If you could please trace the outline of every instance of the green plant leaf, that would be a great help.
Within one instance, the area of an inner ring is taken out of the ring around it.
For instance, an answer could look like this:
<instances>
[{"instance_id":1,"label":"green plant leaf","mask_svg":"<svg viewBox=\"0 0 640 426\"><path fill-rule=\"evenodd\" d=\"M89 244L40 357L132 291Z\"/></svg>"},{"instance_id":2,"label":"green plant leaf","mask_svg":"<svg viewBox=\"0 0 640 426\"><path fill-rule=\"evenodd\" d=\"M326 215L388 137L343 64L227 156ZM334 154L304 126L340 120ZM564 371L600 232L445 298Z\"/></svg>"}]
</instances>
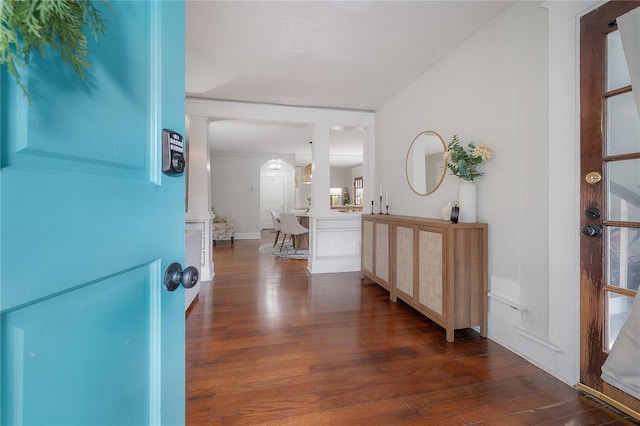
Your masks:
<instances>
[{"instance_id":1,"label":"green plant leaf","mask_svg":"<svg viewBox=\"0 0 640 426\"><path fill-rule=\"evenodd\" d=\"M447 161L447 166L454 175L466 181L471 181L483 175L483 173L478 171L478 167L483 161L481 157L474 156L475 144L472 142L468 144L466 149L462 146L458 137L455 134L447 147L448 156Z\"/></svg>"},{"instance_id":2,"label":"green plant leaf","mask_svg":"<svg viewBox=\"0 0 640 426\"><path fill-rule=\"evenodd\" d=\"M27 88L22 79L19 69L27 67L35 50L44 57L47 47L58 53L64 62L70 65L79 77L84 80L86 69L90 68L87 49L87 38L83 28L89 27L91 35L96 39L106 31L105 21L90 0L0 0L0 65L5 65L9 74L13 76L17 83L31 103Z\"/></svg>"}]
</instances>

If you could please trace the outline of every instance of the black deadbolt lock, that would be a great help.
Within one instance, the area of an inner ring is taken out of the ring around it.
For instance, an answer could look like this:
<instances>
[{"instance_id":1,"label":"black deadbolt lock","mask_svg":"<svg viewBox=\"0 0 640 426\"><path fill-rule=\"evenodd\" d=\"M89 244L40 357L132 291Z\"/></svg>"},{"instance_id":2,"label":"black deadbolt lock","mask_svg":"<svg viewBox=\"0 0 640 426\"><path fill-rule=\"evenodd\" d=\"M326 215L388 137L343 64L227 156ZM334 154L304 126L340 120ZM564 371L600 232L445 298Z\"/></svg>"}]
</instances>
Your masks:
<instances>
[{"instance_id":1,"label":"black deadbolt lock","mask_svg":"<svg viewBox=\"0 0 640 426\"><path fill-rule=\"evenodd\" d=\"M601 214L600 209L596 207L588 207L585 211L585 216L590 219L596 219L600 218Z\"/></svg>"}]
</instances>

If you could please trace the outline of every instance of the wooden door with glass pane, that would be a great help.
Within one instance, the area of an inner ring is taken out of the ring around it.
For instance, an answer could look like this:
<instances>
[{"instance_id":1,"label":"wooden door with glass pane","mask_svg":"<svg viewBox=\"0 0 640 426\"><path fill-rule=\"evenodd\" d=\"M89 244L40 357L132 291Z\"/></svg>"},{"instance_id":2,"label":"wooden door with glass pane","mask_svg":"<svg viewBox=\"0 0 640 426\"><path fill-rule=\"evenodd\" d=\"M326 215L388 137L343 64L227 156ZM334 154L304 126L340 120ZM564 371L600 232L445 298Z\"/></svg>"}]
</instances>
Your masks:
<instances>
[{"instance_id":1,"label":"wooden door with glass pane","mask_svg":"<svg viewBox=\"0 0 640 426\"><path fill-rule=\"evenodd\" d=\"M362 203L363 191L363 177L362 176L354 178L354 205L360 206L364 203Z\"/></svg>"},{"instance_id":2,"label":"wooden door with glass pane","mask_svg":"<svg viewBox=\"0 0 640 426\"><path fill-rule=\"evenodd\" d=\"M603 382L601 378L601 368L629 312L640 281L640 122L633 98L631 85L616 19L625 13L640 6L640 1L617 1L607 3L582 18L580 38L581 154L581 208L580 265L581 286L580 377L581 387L607 398L632 406L638 401Z\"/></svg>"}]
</instances>

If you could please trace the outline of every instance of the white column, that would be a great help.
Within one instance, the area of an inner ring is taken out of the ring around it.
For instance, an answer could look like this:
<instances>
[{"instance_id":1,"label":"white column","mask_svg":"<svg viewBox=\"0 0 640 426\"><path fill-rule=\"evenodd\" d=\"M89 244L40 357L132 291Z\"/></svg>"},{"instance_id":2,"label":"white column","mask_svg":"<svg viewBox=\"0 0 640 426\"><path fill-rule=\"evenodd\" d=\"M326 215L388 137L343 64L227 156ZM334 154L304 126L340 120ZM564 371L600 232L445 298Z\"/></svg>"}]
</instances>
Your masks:
<instances>
[{"instance_id":1,"label":"white column","mask_svg":"<svg viewBox=\"0 0 640 426\"><path fill-rule=\"evenodd\" d=\"M187 212L194 214L208 213L211 211L209 193L209 177L208 164L209 160L208 151L208 133L209 121L207 117L199 117L189 116L189 124L187 148L188 156L188 167L187 171L188 181L188 205Z\"/></svg>"},{"instance_id":2,"label":"white column","mask_svg":"<svg viewBox=\"0 0 640 426\"><path fill-rule=\"evenodd\" d=\"M312 152L313 158L312 162L313 166L311 195L312 199L311 206L312 213L330 212L330 198L329 194L330 186L330 148L329 144L330 140L330 126L325 124L314 124L312 127L312 143L313 148Z\"/></svg>"},{"instance_id":3,"label":"white column","mask_svg":"<svg viewBox=\"0 0 640 426\"><path fill-rule=\"evenodd\" d=\"M370 125L370 127L365 128L363 142L364 140L363 149L363 162L364 166L363 171L363 182L364 188L362 201L363 209L363 213L371 213L371 201L376 193L373 182L375 164L374 128ZM392 203L393 199L389 201Z\"/></svg>"},{"instance_id":4,"label":"white column","mask_svg":"<svg viewBox=\"0 0 640 426\"><path fill-rule=\"evenodd\" d=\"M187 165L187 196L186 229L199 229L202 233L200 276L201 281L211 281L214 275L214 267L212 257L212 222L213 216L211 212L209 183L208 126L209 122L207 117L189 116L187 143L187 152L188 156Z\"/></svg>"}]
</instances>

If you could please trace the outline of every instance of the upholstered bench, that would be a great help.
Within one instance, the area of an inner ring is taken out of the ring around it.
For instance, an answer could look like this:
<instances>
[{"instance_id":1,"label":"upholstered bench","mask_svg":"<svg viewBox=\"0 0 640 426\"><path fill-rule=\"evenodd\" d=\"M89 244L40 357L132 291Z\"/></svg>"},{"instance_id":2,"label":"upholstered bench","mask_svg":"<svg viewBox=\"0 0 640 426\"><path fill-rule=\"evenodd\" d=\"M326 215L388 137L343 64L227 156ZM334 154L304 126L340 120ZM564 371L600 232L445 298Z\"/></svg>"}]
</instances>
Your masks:
<instances>
[{"instance_id":1,"label":"upholstered bench","mask_svg":"<svg viewBox=\"0 0 640 426\"><path fill-rule=\"evenodd\" d=\"M227 217L218 217L214 217L212 235L213 245L215 245L217 240L231 240L231 244L235 243L234 242L235 224Z\"/></svg>"}]
</instances>

